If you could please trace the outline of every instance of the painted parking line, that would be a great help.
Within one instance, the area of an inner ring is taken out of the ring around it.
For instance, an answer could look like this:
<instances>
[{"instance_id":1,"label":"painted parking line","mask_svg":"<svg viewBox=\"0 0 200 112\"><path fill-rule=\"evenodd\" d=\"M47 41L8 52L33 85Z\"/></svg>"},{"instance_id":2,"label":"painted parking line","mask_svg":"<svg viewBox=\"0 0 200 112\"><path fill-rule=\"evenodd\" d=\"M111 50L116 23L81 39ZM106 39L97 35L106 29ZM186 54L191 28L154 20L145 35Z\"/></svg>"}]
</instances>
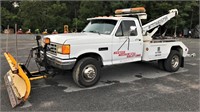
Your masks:
<instances>
[{"instance_id":1,"label":"painted parking line","mask_svg":"<svg viewBox=\"0 0 200 112\"><path fill-rule=\"evenodd\" d=\"M199 64L195 63L185 63L192 66L197 66Z\"/></svg>"},{"instance_id":2,"label":"painted parking line","mask_svg":"<svg viewBox=\"0 0 200 112\"><path fill-rule=\"evenodd\" d=\"M101 79L97 85L87 88L82 88L75 86L77 85L70 86L66 84L62 84L62 86L66 86L68 88L64 90L63 91L67 93L78 91L93 89L101 87L108 86L118 83L130 83L137 80L138 80L142 79L134 76L138 74L139 73L136 73L130 76L124 76L123 78L123 76L116 78L117 77L112 77L112 76L106 79L104 78ZM164 77L172 74L174 73L164 72L165 71L157 72L153 72L153 70L150 74L149 70L147 73L143 73L142 78L155 78ZM181 73L189 71L187 70L189 69L181 68L180 67L179 71L175 72L177 73ZM113 79L115 80L112 80Z\"/></svg>"},{"instance_id":3,"label":"painted parking line","mask_svg":"<svg viewBox=\"0 0 200 112\"><path fill-rule=\"evenodd\" d=\"M39 89L54 86L65 88L65 89L62 90L67 93L74 92L78 91L89 90L102 87L108 86L119 83L130 83L134 81L139 80L143 78L151 78L151 79L163 77L173 74L174 73L171 73L159 70L158 71L152 70L153 71L148 70L141 73L139 72L141 71L136 71L135 73L119 75L112 75L112 74L108 76L109 75L104 75L96 85L91 87L85 88L81 88L76 85L73 81L73 80L66 77L67 76L58 75L56 79L52 79L47 82L49 83L45 82L48 80L41 80L37 82L36 87L34 84L32 89ZM188 71L188 69L182 68L180 68L179 71L175 72L176 73L183 73ZM137 75L141 75L141 78L138 78ZM51 83L57 83L55 84L49 84Z\"/></svg>"},{"instance_id":4,"label":"painted parking line","mask_svg":"<svg viewBox=\"0 0 200 112\"><path fill-rule=\"evenodd\" d=\"M27 108L32 106L32 104L28 101L24 102L24 104L19 108Z\"/></svg>"}]
</instances>

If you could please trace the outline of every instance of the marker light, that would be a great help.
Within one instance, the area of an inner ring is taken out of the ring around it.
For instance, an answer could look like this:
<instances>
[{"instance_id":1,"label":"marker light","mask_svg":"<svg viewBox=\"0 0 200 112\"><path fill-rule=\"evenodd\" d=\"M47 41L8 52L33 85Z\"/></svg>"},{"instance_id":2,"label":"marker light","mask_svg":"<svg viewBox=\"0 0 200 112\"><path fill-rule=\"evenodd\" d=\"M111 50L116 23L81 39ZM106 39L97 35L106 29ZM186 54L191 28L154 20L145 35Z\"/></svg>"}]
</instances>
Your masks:
<instances>
[{"instance_id":1,"label":"marker light","mask_svg":"<svg viewBox=\"0 0 200 112\"><path fill-rule=\"evenodd\" d=\"M50 44L50 38L44 38L44 43L46 44Z\"/></svg>"},{"instance_id":2,"label":"marker light","mask_svg":"<svg viewBox=\"0 0 200 112\"><path fill-rule=\"evenodd\" d=\"M147 46L146 51L149 51L149 48Z\"/></svg>"}]
</instances>

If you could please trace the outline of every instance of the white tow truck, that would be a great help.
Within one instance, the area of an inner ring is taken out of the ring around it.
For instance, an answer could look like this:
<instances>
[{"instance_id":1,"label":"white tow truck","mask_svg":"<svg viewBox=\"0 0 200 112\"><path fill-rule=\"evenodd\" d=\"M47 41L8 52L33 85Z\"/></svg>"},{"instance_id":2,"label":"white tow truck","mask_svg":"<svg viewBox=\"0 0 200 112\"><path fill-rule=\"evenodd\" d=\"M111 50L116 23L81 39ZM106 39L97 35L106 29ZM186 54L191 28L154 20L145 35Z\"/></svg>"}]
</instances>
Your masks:
<instances>
[{"instance_id":1,"label":"white tow truck","mask_svg":"<svg viewBox=\"0 0 200 112\"><path fill-rule=\"evenodd\" d=\"M31 92L31 81L47 78L54 75L58 72L65 70L72 70L72 73L75 83L81 87L89 87L97 83L100 78L101 68L104 66L140 61L157 61L160 68L169 72L176 72L179 68L184 66L184 57L191 56L195 56L195 54L188 54L188 49L182 42L175 38L159 39L154 39L151 37L155 34L159 27L163 25L172 18L176 16L178 13L177 9L170 10L169 13L155 20L144 25L142 25L141 19L146 19L147 15L143 7L138 8L120 9L115 11L116 15L109 17L101 17L89 18L89 23L81 33L56 34L44 36L40 45L41 36L37 35L36 38L37 46L32 47L28 58L25 64L16 62L17 61L7 50L4 55L11 69L5 74L4 79L10 101L13 108L22 103L28 100ZM34 71L32 72L28 70L28 65L33 57L38 67L38 71Z\"/></svg>"},{"instance_id":2,"label":"white tow truck","mask_svg":"<svg viewBox=\"0 0 200 112\"><path fill-rule=\"evenodd\" d=\"M144 61L158 61L159 67L169 72L176 72L179 68L184 66L184 57L188 56L188 49L182 42L177 39L173 38L169 39L154 39L151 37L155 34L159 27L163 25L172 18L178 14L178 10L176 9L169 10L169 13L149 23L142 25L141 19L146 19L147 15L144 8L140 7L139 8L121 9L115 11L116 15L107 17L97 17L86 19L90 21L81 33L72 33L64 34L48 35L43 37L42 42L43 46L47 44L46 58L48 66L64 70L72 70L73 80L74 78L75 83L81 87L88 87L93 85L97 83L100 78L101 70L103 66L127 63L131 62Z\"/></svg>"}]
</instances>

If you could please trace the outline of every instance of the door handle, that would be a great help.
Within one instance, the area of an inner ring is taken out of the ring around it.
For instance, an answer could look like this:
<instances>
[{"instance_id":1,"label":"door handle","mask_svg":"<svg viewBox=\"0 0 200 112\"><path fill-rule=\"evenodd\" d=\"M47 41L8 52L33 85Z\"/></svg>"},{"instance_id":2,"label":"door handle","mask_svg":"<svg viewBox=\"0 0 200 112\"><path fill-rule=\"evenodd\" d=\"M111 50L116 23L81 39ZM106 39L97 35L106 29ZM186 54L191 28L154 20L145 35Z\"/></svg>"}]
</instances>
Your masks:
<instances>
[{"instance_id":1,"label":"door handle","mask_svg":"<svg viewBox=\"0 0 200 112\"><path fill-rule=\"evenodd\" d=\"M100 50L98 51L107 51L108 49L108 47L103 47L98 49Z\"/></svg>"},{"instance_id":2,"label":"door handle","mask_svg":"<svg viewBox=\"0 0 200 112\"><path fill-rule=\"evenodd\" d=\"M141 39L135 39L135 41L141 41Z\"/></svg>"}]
</instances>

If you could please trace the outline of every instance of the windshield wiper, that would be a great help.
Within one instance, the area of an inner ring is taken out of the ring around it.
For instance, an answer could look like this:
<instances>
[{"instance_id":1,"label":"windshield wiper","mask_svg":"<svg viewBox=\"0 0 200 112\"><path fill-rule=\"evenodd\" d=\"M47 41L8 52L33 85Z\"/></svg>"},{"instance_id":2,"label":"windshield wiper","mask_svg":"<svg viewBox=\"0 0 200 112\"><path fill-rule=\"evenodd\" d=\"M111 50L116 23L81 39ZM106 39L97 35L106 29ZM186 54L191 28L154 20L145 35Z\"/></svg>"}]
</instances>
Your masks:
<instances>
[{"instance_id":1,"label":"windshield wiper","mask_svg":"<svg viewBox=\"0 0 200 112\"><path fill-rule=\"evenodd\" d=\"M98 33L100 36L100 33L96 31L88 31L94 33Z\"/></svg>"}]
</instances>

